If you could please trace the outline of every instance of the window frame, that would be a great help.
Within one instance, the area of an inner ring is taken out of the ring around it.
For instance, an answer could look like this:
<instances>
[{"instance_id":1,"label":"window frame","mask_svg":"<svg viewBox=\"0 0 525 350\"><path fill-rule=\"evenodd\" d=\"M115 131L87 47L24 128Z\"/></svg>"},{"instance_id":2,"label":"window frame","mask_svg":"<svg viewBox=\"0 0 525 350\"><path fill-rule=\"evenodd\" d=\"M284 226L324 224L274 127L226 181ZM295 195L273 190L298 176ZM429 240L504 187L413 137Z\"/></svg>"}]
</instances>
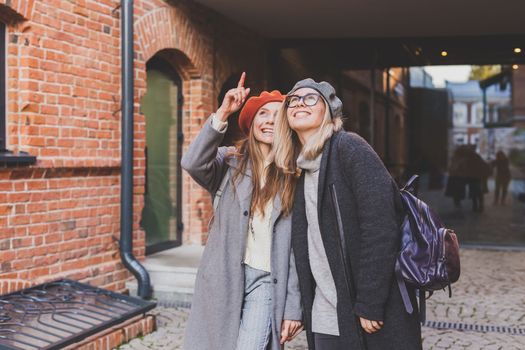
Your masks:
<instances>
[{"instance_id":1,"label":"window frame","mask_svg":"<svg viewBox=\"0 0 525 350\"><path fill-rule=\"evenodd\" d=\"M7 55L7 41L6 37L7 33L7 28L5 23L0 21L0 69L2 73L0 76L0 152L5 152L7 149L7 134L6 129L7 119L6 121L7 113Z\"/></svg>"},{"instance_id":2,"label":"window frame","mask_svg":"<svg viewBox=\"0 0 525 350\"><path fill-rule=\"evenodd\" d=\"M466 103L462 102L455 102L453 105L453 124L455 127L458 126L464 126L468 125L468 106Z\"/></svg>"},{"instance_id":3,"label":"window frame","mask_svg":"<svg viewBox=\"0 0 525 350\"><path fill-rule=\"evenodd\" d=\"M8 49L8 25L4 22L0 21L0 69L2 73L0 76L0 165L20 166L27 165L32 165L36 163L36 156L33 156L26 152L22 151L15 153L8 149L7 138L7 124L8 106L7 102L8 94L8 65L7 61Z\"/></svg>"}]
</instances>

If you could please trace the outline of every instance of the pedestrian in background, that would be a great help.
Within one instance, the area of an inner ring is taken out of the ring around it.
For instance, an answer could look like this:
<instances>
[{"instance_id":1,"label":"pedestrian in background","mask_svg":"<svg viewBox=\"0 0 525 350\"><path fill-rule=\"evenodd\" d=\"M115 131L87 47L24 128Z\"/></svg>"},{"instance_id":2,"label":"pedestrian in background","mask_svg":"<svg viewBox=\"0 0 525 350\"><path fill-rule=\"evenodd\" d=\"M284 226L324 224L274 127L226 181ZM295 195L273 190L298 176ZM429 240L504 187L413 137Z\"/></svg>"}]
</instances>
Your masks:
<instances>
[{"instance_id":1,"label":"pedestrian in background","mask_svg":"<svg viewBox=\"0 0 525 350\"><path fill-rule=\"evenodd\" d=\"M467 182L466 177L466 170L465 168L466 164L467 150L465 146L461 145L456 148L453 154L450 164L448 175L447 183L445 191L445 196L452 197L454 204L455 208L461 208L461 201L465 199L466 193L466 186Z\"/></svg>"},{"instance_id":2,"label":"pedestrian in background","mask_svg":"<svg viewBox=\"0 0 525 350\"><path fill-rule=\"evenodd\" d=\"M508 187L511 179L510 167L509 166L509 161L507 157L503 151L498 151L496 155L496 159L491 164L494 169L495 167L495 188L494 205L500 204L505 205Z\"/></svg>"},{"instance_id":3,"label":"pedestrian in background","mask_svg":"<svg viewBox=\"0 0 525 350\"><path fill-rule=\"evenodd\" d=\"M476 151L474 145L468 145L464 162L465 168L466 182L468 186L469 196L472 202L472 210L475 212L484 212L484 196L488 191L488 186L487 181L491 174L491 167Z\"/></svg>"}]
</instances>

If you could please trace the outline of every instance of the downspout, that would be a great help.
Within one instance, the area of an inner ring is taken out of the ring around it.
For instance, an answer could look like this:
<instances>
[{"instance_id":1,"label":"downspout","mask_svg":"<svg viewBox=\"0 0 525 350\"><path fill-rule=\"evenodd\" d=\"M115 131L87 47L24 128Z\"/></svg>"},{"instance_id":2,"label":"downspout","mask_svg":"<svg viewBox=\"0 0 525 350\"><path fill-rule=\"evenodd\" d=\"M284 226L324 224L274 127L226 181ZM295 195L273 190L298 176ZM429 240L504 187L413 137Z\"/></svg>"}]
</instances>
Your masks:
<instances>
[{"instance_id":1,"label":"downspout","mask_svg":"<svg viewBox=\"0 0 525 350\"><path fill-rule=\"evenodd\" d=\"M133 0L121 0L121 65L121 86L122 90L121 109L122 118L121 123L121 150L122 154L121 165L121 213L120 226L121 230L120 241L120 251L121 259L125 267L134 275L138 282L138 287L137 292L138 296L144 299L151 299L151 288L149 275L145 268L139 263L133 255L132 250L133 244L132 240L133 222L133 155L134 97L134 81L133 66L134 60L133 43Z\"/></svg>"}]
</instances>

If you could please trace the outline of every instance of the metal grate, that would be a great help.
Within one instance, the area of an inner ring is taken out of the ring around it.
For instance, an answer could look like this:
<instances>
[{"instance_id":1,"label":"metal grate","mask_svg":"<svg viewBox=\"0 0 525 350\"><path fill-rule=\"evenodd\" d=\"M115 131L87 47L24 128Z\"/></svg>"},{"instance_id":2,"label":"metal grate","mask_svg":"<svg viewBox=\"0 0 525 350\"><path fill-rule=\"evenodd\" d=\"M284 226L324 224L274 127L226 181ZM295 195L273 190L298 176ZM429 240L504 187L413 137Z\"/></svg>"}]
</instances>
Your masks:
<instances>
[{"instance_id":1,"label":"metal grate","mask_svg":"<svg viewBox=\"0 0 525 350\"><path fill-rule=\"evenodd\" d=\"M97 288L71 280L64 279L15 292L0 297L0 350L31 350L40 349L44 350L59 349L82 340L87 337L135 316L146 312L156 307L155 303Z\"/></svg>"},{"instance_id":2,"label":"metal grate","mask_svg":"<svg viewBox=\"0 0 525 350\"><path fill-rule=\"evenodd\" d=\"M502 333L516 335L525 335L525 328L502 326L487 325L471 324L454 322L432 321L428 321L423 325L430 328L443 329L449 329L465 331L470 331L487 333L488 332Z\"/></svg>"}]
</instances>

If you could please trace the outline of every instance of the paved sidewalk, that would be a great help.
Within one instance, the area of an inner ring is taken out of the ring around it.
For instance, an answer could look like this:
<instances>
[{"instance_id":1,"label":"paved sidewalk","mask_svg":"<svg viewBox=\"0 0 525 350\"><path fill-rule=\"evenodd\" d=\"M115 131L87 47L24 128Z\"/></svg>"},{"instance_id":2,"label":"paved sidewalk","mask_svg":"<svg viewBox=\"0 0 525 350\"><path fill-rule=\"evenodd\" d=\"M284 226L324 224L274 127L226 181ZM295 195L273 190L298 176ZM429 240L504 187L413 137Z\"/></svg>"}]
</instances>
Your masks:
<instances>
[{"instance_id":1,"label":"paved sidewalk","mask_svg":"<svg viewBox=\"0 0 525 350\"><path fill-rule=\"evenodd\" d=\"M428 323L446 322L449 328L465 328L477 326L482 331L472 331L423 327L423 342L425 350L443 349L458 350L525 350L525 252L474 250L462 250L462 275L459 282L453 286L453 298L449 299L446 292L437 292L428 302ZM121 350L139 350L152 349L173 350L181 348L185 324L190 310L183 308L165 308L159 307L151 313L157 315L158 330L142 339L135 339L128 344L120 347ZM285 347L287 349L301 350L307 349L303 332L298 338Z\"/></svg>"},{"instance_id":2,"label":"paved sidewalk","mask_svg":"<svg viewBox=\"0 0 525 350\"><path fill-rule=\"evenodd\" d=\"M431 191L425 190L423 185L420 192L420 198L432 206L443 220L449 228L453 228L458 232L460 243L481 244L512 245L525 245L525 203L521 202L517 200L514 193L510 193L506 201L506 205L494 205L493 181L489 181L489 187L491 191L485 195L485 210L481 213L472 211L472 204L470 200L463 200L461 208L455 208L452 199L444 195L443 191Z\"/></svg>"}]
</instances>

